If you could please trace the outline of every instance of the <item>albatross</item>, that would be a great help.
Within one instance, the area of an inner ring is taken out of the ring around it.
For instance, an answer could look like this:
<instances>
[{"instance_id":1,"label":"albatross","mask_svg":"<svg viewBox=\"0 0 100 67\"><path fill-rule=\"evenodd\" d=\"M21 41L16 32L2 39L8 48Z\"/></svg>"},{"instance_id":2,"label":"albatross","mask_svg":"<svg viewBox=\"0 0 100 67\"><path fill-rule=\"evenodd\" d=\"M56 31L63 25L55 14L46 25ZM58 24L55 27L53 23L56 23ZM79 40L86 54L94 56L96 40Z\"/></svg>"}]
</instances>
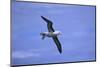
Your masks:
<instances>
[{"instance_id":1,"label":"albatross","mask_svg":"<svg viewBox=\"0 0 100 67\"><path fill-rule=\"evenodd\" d=\"M61 34L61 32L60 31L56 31L54 30L52 24L53 26L53 22L46 18L42 16L41 17L47 24L48 32L43 32L39 34L42 35L42 39L44 39L46 37L52 38L54 41L56 45L59 52L60 53L62 53L62 49L61 44L59 41L57 36Z\"/></svg>"}]
</instances>

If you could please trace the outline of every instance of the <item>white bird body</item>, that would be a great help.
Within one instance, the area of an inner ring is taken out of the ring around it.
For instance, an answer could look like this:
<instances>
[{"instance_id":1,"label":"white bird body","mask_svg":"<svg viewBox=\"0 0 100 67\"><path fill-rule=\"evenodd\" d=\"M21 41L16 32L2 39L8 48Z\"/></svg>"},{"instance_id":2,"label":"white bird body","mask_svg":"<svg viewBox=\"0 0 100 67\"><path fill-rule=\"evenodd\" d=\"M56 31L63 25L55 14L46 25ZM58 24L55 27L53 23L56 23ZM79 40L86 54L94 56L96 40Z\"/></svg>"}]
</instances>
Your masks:
<instances>
[{"instance_id":1,"label":"white bird body","mask_svg":"<svg viewBox=\"0 0 100 67\"><path fill-rule=\"evenodd\" d=\"M39 33L44 37L51 37L60 35L62 33L60 31L57 31L53 32L47 32Z\"/></svg>"}]
</instances>

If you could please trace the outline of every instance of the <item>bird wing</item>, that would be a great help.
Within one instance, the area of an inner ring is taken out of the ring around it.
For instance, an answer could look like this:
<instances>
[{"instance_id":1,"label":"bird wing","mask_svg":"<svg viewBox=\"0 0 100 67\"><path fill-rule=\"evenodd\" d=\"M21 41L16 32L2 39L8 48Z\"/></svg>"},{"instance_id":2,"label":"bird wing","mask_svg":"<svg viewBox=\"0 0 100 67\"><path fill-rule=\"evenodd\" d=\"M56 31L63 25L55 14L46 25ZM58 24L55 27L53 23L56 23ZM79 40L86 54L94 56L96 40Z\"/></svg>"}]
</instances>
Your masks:
<instances>
[{"instance_id":1,"label":"bird wing","mask_svg":"<svg viewBox=\"0 0 100 67\"><path fill-rule=\"evenodd\" d=\"M52 26L53 25L52 21L51 21L46 18L42 16L41 17L42 19L47 22L47 27L49 32L54 32L55 31Z\"/></svg>"},{"instance_id":2,"label":"bird wing","mask_svg":"<svg viewBox=\"0 0 100 67\"><path fill-rule=\"evenodd\" d=\"M58 39L56 35L55 37L52 37L60 53L62 53L62 49L61 44Z\"/></svg>"}]
</instances>

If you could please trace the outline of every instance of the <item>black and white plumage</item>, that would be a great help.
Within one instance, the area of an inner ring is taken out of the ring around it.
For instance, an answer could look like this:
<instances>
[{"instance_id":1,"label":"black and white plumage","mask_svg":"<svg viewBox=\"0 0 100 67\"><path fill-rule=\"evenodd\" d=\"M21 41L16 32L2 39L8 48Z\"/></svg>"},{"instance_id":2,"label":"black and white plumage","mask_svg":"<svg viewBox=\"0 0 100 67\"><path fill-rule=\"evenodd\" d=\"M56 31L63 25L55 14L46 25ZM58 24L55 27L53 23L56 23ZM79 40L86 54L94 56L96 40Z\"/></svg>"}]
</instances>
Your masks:
<instances>
[{"instance_id":1,"label":"black and white plumage","mask_svg":"<svg viewBox=\"0 0 100 67\"><path fill-rule=\"evenodd\" d=\"M62 53L62 49L61 44L58 39L57 36L61 34L61 32L59 31L55 31L52 26L53 25L52 21L51 21L46 18L42 16L41 17L45 22L46 20L48 31L48 32L39 33L43 36L42 39L44 39L46 37L52 37L52 38L54 41L57 47L59 52Z\"/></svg>"}]
</instances>

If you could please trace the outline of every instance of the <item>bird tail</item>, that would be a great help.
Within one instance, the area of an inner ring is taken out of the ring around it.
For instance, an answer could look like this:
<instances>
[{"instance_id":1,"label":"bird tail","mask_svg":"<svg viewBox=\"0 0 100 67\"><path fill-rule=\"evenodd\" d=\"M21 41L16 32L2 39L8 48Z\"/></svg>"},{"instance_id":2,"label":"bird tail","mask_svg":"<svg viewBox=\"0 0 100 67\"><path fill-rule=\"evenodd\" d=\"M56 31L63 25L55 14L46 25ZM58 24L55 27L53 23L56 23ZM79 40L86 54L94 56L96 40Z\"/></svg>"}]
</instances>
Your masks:
<instances>
[{"instance_id":1,"label":"bird tail","mask_svg":"<svg viewBox=\"0 0 100 67\"><path fill-rule=\"evenodd\" d=\"M42 40L44 40L45 36L45 34L44 33L40 33L41 36L42 34Z\"/></svg>"},{"instance_id":2,"label":"bird tail","mask_svg":"<svg viewBox=\"0 0 100 67\"><path fill-rule=\"evenodd\" d=\"M42 36L42 40L44 40L45 36Z\"/></svg>"}]
</instances>

